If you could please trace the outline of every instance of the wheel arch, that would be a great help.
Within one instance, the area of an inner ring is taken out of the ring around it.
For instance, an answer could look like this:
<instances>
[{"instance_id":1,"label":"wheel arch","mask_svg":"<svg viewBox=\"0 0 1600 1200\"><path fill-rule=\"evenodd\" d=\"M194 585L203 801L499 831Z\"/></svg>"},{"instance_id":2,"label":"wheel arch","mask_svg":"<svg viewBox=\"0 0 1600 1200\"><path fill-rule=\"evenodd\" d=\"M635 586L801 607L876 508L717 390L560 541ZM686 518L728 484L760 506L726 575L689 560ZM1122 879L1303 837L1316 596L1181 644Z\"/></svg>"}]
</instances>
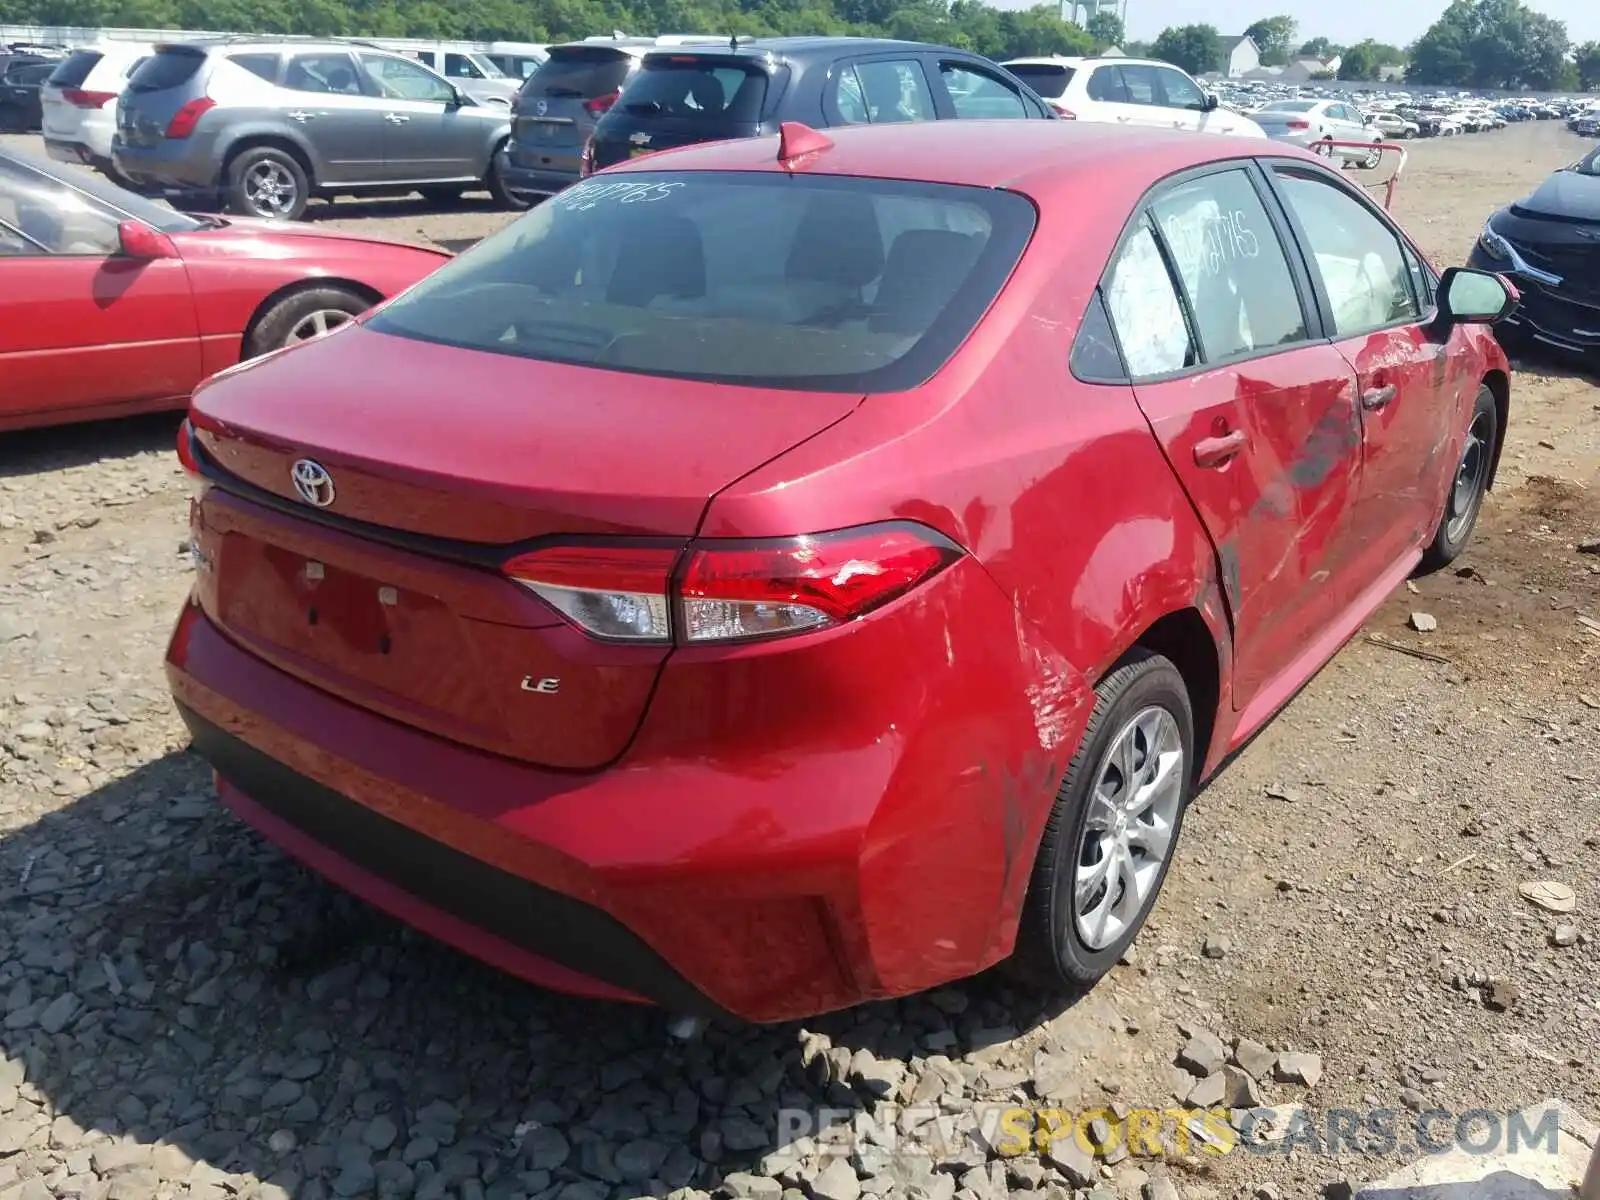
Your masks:
<instances>
[{"instance_id":1,"label":"wheel arch","mask_svg":"<svg viewBox=\"0 0 1600 1200\"><path fill-rule=\"evenodd\" d=\"M1109 674L1141 654L1157 654L1173 663L1183 680L1188 694L1193 718L1195 741L1192 766L1193 782L1198 786L1210 756L1209 749L1219 721L1223 684L1222 650L1204 616L1196 606L1165 613L1143 630L1105 674Z\"/></svg>"},{"instance_id":2,"label":"wheel arch","mask_svg":"<svg viewBox=\"0 0 1600 1200\"><path fill-rule=\"evenodd\" d=\"M234 161L243 153L254 148L267 147L281 150L295 159L305 173L308 185L314 188L317 184L317 174L314 157L308 147L289 134L259 131L242 133L229 143L222 155L219 171L219 181L226 185L228 173Z\"/></svg>"},{"instance_id":3,"label":"wheel arch","mask_svg":"<svg viewBox=\"0 0 1600 1200\"><path fill-rule=\"evenodd\" d=\"M1510 397L1510 381L1507 373L1496 368L1488 371L1484 376L1483 385L1488 387L1494 397L1497 417L1496 439L1492 454L1488 479L1485 486L1485 491L1493 488L1508 430Z\"/></svg>"},{"instance_id":4,"label":"wheel arch","mask_svg":"<svg viewBox=\"0 0 1600 1200\"><path fill-rule=\"evenodd\" d=\"M350 292L366 300L369 306L379 303L384 297L379 291L367 284L340 276L335 275L307 278L284 285L262 299L254 309L242 335L240 346L241 362L250 358L249 348L261 321L270 310L284 300L303 292L325 287L336 287Z\"/></svg>"}]
</instances>

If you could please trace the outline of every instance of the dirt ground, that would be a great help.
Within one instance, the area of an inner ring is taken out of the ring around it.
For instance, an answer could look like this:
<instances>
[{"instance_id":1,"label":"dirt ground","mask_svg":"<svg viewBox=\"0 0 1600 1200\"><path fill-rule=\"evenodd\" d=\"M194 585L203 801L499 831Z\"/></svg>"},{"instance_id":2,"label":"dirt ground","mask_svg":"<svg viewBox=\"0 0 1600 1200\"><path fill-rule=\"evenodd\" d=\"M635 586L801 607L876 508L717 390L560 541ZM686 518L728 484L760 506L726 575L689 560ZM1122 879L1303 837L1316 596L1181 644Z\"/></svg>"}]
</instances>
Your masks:
<instances>
[{"instance_id":1,"label":"dirt ground","mask_svg":"<svg viewBox=\"0 0 1600 1200\"><path fill-rule=\"evenodd\" d=\"M1600 1116L1600 573L1600 458L1600 386L1559 364L1518 363L1506 456L1471 549L1454 570L1408 585L1196 803L1161 904L1126 963L1077 1004L1042 1003L995 977L790 1028L709 1031L686 1045L668 1040L661 1013L556 998L500 976L400 927L305 873L217 808L166 696L159 665L168 627L189 584L184 495L168 417L0 438L0 1199L360 1195L614 1200L681 1189L758 1200L856 1200L861 1194L975 1200L1011 1193L1205 1198L1334 1195L1408 1157L1412 1109L1511 1111L1553 1095ZM1192 1034L1192 1058L1249 1038L1235 1055L1260 1085L1228 1076L1229 1103L1303 1104L1320 1130L1330 1109L1399 1109L1396 1145L1365 1154L1270 1142L1273 1153L1178 1151L1091 1162L1068 1147L1008 1160L965 1144L919 1159L868 1136L841 1167L778 1110L926 1101L961 1129L984 1124L987 1102L1172 1108L1195 1081L1171 1065ZM1462 260L1486 217L1585 148L1555 123L1415 144L1397 211L1441 266ZM340 203L313 215L336 225L459 246L509 219L471 201L450 213L407 202ZM1518 895L1533 880L1574 888L1575 913L1553 915ZM1412 632L1412 613L1436 617L1436 632Z\"/></svg>"}]
</instances>

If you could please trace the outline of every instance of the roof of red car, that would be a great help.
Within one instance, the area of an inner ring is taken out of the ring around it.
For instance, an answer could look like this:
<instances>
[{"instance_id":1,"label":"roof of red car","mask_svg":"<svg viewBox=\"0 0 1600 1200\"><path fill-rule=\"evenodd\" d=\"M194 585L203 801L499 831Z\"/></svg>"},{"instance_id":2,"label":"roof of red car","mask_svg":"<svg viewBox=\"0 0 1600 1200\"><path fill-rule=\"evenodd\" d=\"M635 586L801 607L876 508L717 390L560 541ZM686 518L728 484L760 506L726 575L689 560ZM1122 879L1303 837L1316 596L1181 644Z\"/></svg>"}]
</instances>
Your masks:
<instances>
[{"instance_id":1,"label":"roof of red car","mask_svg":"<svg viewBox=\"0 0 1600 1200\"><path fill-rule=\"evenodd\" d=\"M1070 176L1080 183L1085 169L1099 173L1123 169L1146 181L1209 162L1260 155L1298 156L1294 149L1263 139L1162 130L1133 130L1121 125L1043 120L942 120L938 121L840 127L820 131L835 144L831 148L804 161L794 169L803 173L887 178L1011 188L1033 194L1049 188L1052 180ZM777 135L666 150L630 161L606 172L677 170L714 171L780 170Z\"/></svg>"}]
</instances>

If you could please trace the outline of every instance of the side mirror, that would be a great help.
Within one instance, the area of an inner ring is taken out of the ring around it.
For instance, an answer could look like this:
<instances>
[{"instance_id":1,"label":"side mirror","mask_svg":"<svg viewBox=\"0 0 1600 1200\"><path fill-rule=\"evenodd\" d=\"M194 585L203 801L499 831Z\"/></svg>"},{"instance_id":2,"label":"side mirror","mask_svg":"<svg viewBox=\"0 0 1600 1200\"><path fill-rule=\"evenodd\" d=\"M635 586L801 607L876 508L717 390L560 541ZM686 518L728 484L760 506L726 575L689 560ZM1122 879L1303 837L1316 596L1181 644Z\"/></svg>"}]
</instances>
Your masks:
<instances>
[{"instance_id":1,"label":"side mirror","mask_svg":"<svg viewBox=\"0 0 1600 1200\"><path fill-rule=\"evenodd\" d=\"M1204 99L1202 111L1209 112L1217 110L1220 106L1220 99L1213 93L1206 93Z\"/></svg>"},{"instance_id":2,"label":"side mirror","mask_svg":"<svg viewBox=\"0 0 1600 1200\"><path fill-rule=\"evenodd\" d=\"M458 108L470 105L473 101L462 91L461 86L451 83L451 97L447 102L448 108Z\"/></svg>"},{"instance_id":3,"label":"side mirror","mask_svg":"<svg viewBox=\"0 0 1600 1200\"><path fill-rule=\"evenodd\" d=\"M126 220L118 225L120 257L148 261L177 257L176 249L167 236L138 221Z\"/></svg>"},{"instance_id":4,"label":"side mirror","mask_svg":"<svg viewBox=\"0 0 1600 1200\"><path fill-rule=\"evenodd\" d=\"M1438 291L1439 313L1441 320L1454 324L1492 324L1511 314L1520 304L1520 296L1514 285L1503 276L1469 268L1451 267L1443 273Z\"/></svg>"}]
</instances>

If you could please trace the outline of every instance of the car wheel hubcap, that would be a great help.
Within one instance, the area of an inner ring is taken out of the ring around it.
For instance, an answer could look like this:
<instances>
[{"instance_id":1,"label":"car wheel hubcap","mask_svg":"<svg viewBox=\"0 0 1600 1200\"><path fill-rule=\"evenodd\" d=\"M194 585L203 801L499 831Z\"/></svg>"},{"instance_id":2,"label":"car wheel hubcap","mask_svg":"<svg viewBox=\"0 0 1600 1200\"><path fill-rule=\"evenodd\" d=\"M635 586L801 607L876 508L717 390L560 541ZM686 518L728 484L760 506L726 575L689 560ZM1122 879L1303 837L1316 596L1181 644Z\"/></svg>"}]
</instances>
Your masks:
<instances>
[{"instance_id":1,"label":"car wheel hubcap","mask_svg":"<svg viewBox=\"0 0 1600 1200\"><path fill-rule=\"evenodd\" d=\"M1489 460L1490 420L1487 414L1479 413L1468 430L1466 442L1451 490L1446 535L1452 543L1457 542L1470 524L1480 500Z\"/></svg>"},{"instance_id":2,"label":"car wheel hubcap","mask_svg":"<svg viewBox=\"0 0 1600 1200\"><path fill-rule=\"evenodd\" d=\"M339 310L317 310L304 317L294 325L285 340L285 345L291 345L310 340L323 335L349 322L352 318L350 314Z\"/></svg>"},{"instance_id":3,"label":"car wheel hubcap","mask_svg":"<svg viewBox=\"0 0 1600 1200\"><path fill-rule=\"evenodd\" d=\"M1167 709L1153 705L1137 714L1117 733L1097 768L1073 873L1072 904L1077 937L1091 950L1101 950L1115 943L1135 924L1152 899L1170 848L1182 798L1185 756L1176 720Z\"/></svg>"},{"instance_id":4,"label":"car wheel hubcap","mask_svg":"<svg viewBox=\"0 0 1600 1200\"><path fill-rule=\"evenodd\" d=\"M261 162L250 168L245 177L245 191L252 208L260 214L271 216L281 216L293 210L298 190L291 174L283 165L273 162Z\"/></svg>"}]
</instances>

